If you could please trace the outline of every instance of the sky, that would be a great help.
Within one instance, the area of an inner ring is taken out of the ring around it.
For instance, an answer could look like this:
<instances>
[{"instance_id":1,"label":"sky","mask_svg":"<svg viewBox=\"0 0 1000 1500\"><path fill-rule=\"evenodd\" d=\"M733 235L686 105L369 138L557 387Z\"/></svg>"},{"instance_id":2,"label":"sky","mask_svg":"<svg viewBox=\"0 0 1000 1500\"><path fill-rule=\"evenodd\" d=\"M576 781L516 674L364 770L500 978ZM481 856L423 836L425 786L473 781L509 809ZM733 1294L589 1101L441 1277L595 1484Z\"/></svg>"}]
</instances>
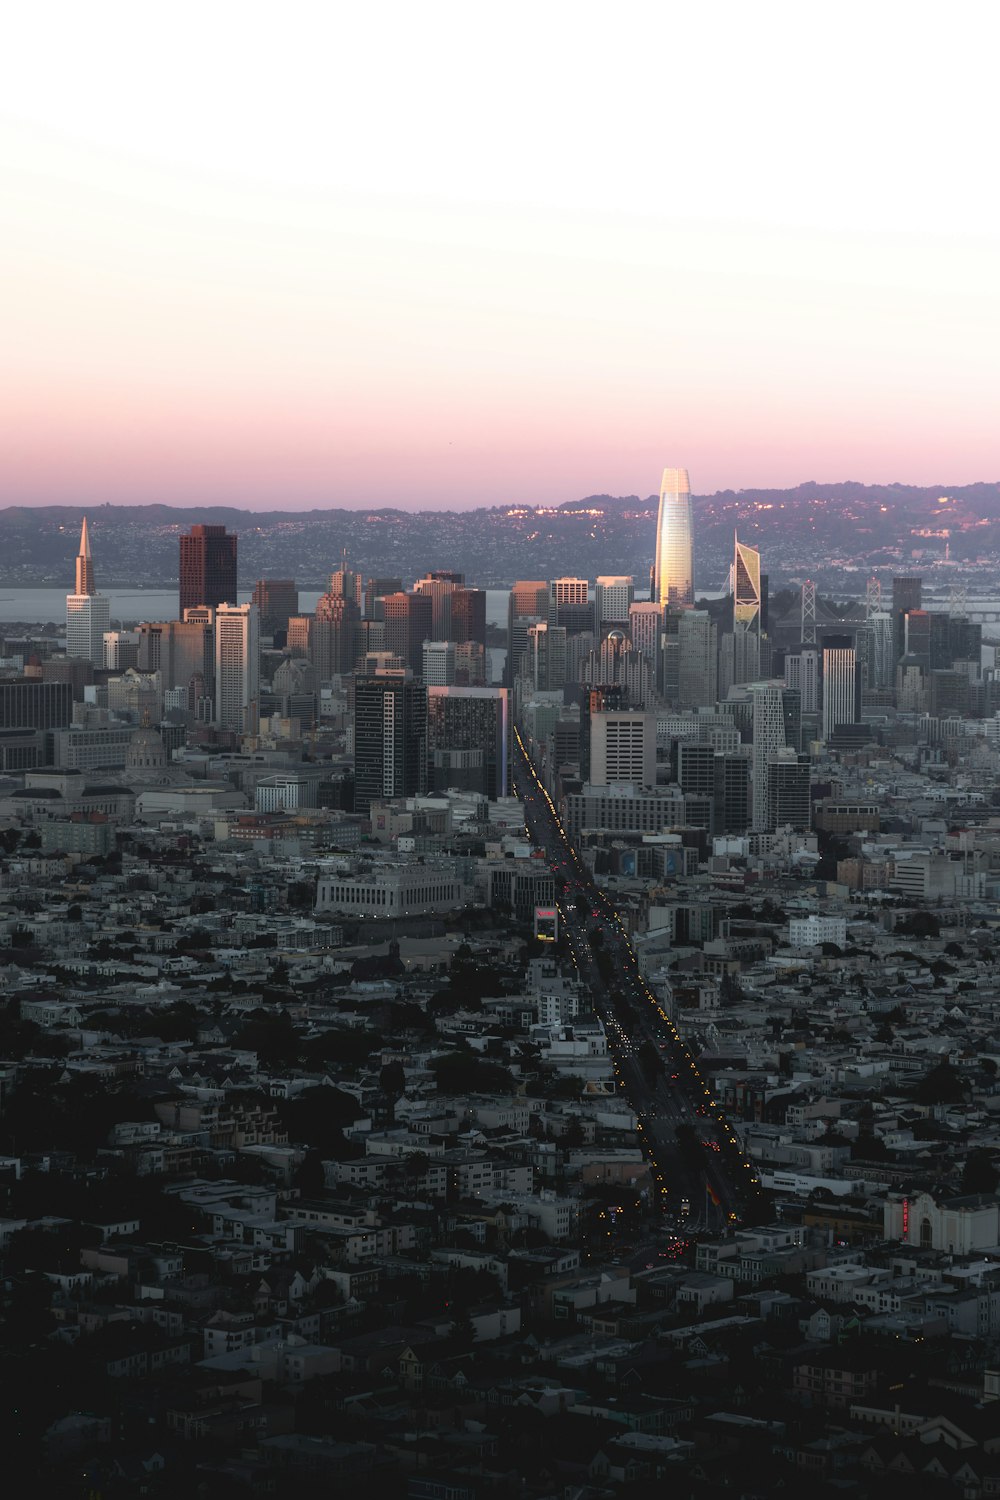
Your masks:
<instances>
[{"instance_id":1,"label":"sky","mask_svg":"<svg viewBox=\"0 0 1000 1500\"><path fill-rule=\"evenodd\" d=\"M6 16L0 75L0 504L223 503L263 509L390 505L412 508L560 502L591 494L655 493L663 465L688 467L695 491L843 480L953 485L1000 478L996 436L1000 406L1000 198L995 189L995 63L1000 14L992 4L799 3L631 4L345 4L36 0Z\"/></svg>"}]
</instances>

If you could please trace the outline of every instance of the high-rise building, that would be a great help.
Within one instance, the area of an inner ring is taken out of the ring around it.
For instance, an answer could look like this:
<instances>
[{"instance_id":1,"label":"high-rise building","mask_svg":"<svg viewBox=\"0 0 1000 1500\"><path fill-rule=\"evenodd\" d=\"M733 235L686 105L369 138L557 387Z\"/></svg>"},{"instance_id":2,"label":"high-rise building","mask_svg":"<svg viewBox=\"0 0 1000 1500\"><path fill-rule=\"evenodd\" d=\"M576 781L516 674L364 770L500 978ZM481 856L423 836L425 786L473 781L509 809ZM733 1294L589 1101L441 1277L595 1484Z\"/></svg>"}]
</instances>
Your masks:
<instances>
[{"instance_id":1,"label":"high-rise building","mask_svg":"<svg viewBox=\"0 0 1000 1500\"><path fill-rule=\"evenodd\" d=\"M435 570L429 572L414 585L414 592L423 594L431 598L433 605L431 632L433 639L439 641L452 639L452 598L456 589L464 586L464 574L443 570Z\"/></svg>"},{"instance_id":2,"label":"high-rise building","mask_svg":"<svg viewBox=\"0 0 1000 1500\"><path fill-rule=\"evenodd\" d=\"M85 660L100 668L104 668L104 636L110 629L110 602L108 597L97 592L86 518L84 517L75 572L75 592L66 596L66 649L68 657Z\"/></svg>"},{"instance_id":3,"label":"high-rise building","mask_svg":"<svg viewBox=\"0 0 1000 1500\"><path fill-rule=\"evenodd\" d=\"M831 636L825 638L823 644L823 700L822 731L823 739L829 741L838 726L858 723L860 716L860 678L855 649L849 637Z\"/></svg>"},{"instance_id":4,"label":"high-rise building","mask_svg":"<svg viewBox=\"0 0 1000 1500\"><path fill-rule=\"evenodd\" d=\"M905 652L905 616L909 611L922 609L922 578L911 576L899 576L892 579L892 614L895 658L894 665Z\"/></svg>"},{"instance_id":5,"label":"high-rise building","mask_svg":"<svg viewBox=\"0 0 1000 1500\"><path fill-rule=\"evenodd\" d=\"M107 671L121 671L138 665L139 640L138 631L119 630L104 632L104 654L103 665Z\"/></svg>"},{"instance_id":6,"label":"high-rise building","mask_svg":"<svg viewBox=\"0 0 1000 1500\"><path fill-rule=\"evenodd\" d=\"M820 650L815 644L803 643L797 650L791 651L785 656L785 685L790 689L799 691L802 712L806 714L816 713L819 709L820 685Z\"/></svg>"},{"instance_id":7,"label":"high-rise building","mask_svg":"<svg viewBox=\"0 0 1000 1500\"><path fill-rule=\"evenodd\" d=\"M262 635L273 636L276 632L287 631L289 618L298 614L299 608L298 592L294 579L272 579L262 578L257 581L253 591L252 602L257 605L260 615L260 626Z\"/></svg>"},{"instance_id":8,"label":"high-rise building","mask_svg":"<svg viewBox=\"0 0 1000 1500\"><path fill-rule=\"evenodd\" d=\"M458 645L475 643L485 648L486 640L486 590L456 586L450 597L451 607L451 639Z\"/></svg>"},{"instance_id":9,"label":"high-rise building","mask_svg":"<svg viewBox=\"0 0 1000 1500\"><path fill-rule=\"evenodd\" d=\"M718 652L717 627L707 611L691 609L683 611L678 622L678 679L677 702L681 708L707 707L716 703L718 695Z\"/></svg>"},{"instance_id":10,"label":"high-rise building","mask_svg":"<svg viewBox=\"0 0 1000 1500\"><path fill-rule=\"evenodd\" d=\"M694 603L693 558L693 527L689 476L686 469L665 468L662 475L658 514L652 596L654 601L673 609L691 607Z\"/></svg>"},{"instance_id":11,"label":"high-rise building","mask_svg":"<svg viewBox=\"0 0 1000 1500\"><path fill-rule=\"evenodd\" d=\"M359 651L360 613L355 599L331 590L317 601L315 616L310 633L308 657L318 671L322 682L328 682L335 676L344 676L354 670Z\"/></svg>"},{"instance_id":12,"label":"high-rise building","mask_svg":"<svg viewBox=\"0 0 1000 1500\"><path fill-rule=\"evenodd\" d=\"M447 640L424 640L422 650L422 666L421 675L426 685L430 686L443 687L454 685L456 668L456 651L454 642Z\"/></svg>"},{"instance_id":13,"label":"high-rise building","mask_svg":"<svg viewBox=\"0 0 1000 1500\"><path fill-rule=\"evenodd\" d=\"M595 588L596 623L598 630L613 625L626 625L629 620L629 614L634 598L634 581L631 576L615 575L602 575L597 578Z\"/></svg>"},{"instance_id":14,"label":"high-rise building","mask_svg":"<svg viewBox=\"0 0 1000 1500\"><path fill-rule=\"evenodd\" d=\"M404 672L359 675L354 681L355 811L367 815L373 801L421 794L426 788L427 740L427 691L424 684Z\"/></svg>"},{"instance_id":15,"label":"high-rise building","mask_svg":"<svg viewBox=\"0 0 1000 1500\"><path fill-rule=\"evenodd\" d=\"M342 558L341 567L331 574L329 592L332 596L350 600L356 607L360 615L363 602L363 582L361 574L348 567L346 548Z\"/></svg>"},{"instance_id":16,"label":"high-rise building","mask_svg":"<svg viewBox=\"0 0 1000 1500\"><path fill-rule=\"evenodd\" d=\"M752 685L752 720L753 726L752 771L753 803L752 824L754 831L771 831L774 827L770 804L769 764L785 747L785 728L783 694L783 684L779 682L759 682Z\"/></svg>"},{"instance_id":17,"label":"high-rise building","mask_svg":"<svg viewBox=\"0 0 1000 1500\"><path fill-rule=\"evenodd\" d=\"M491 800L503 798L509 794L510 748L508 714L508 692L505 688L427 686L428 790L443 791L454 788L478 793Z\"/></svg>"},{"instance_id":18,"label":"high-rise building","mask_svg":"<svg viewBox=\"0 0 1000 1500\"><path fill-rule=\"evenodd\" d=\"M768 768L768 799L770 824L771 828L791 827L805 831L811 827L812 808L811 803L811 776L808 756L797 755L792 749L787 749L770 761Z\"/></svg>"},{"instance_id":19,"label":"high-rise building","mask_svg":"<svg viewBox=\"0 0 1000 1500\"><path fill-rule=\"evenodd\" d=\"M879 692L891 690L895 680L895 663L893 625L891 614L884 611L873 611L859 628L856 637L856 648L863 675L863 687L869 692Z\"/></svg>"},{"instance_id":20,"label":"high-rise building","mask_svg":"<svg viewBox=\"0 0 1000 1500\"><path fill-rule=\"evenodd\" d=\"M747 749L715 754L715 792L713 826L715 832L721 834L740 834L746 831L750 824L751 757Z\"/></svg>"},{"instance_id":21,"label":"high-rise building","mask_svg":"<svg viewBox=\"0 0 1000 1500\"><path fill-rule=\"evenodd\" d=\"M586 579L563 577L551 581L548 611L548 623L553 626L564 628L569 636L584 632L594 632L595 608L589 597L589 584Z\"/></svg>"},{"instance_id":22,"label":"high-rise building","mask_svg":"<svg viewBox=\"0 0 1000 1500\"><path fill-rule=\"evenodd\" d=\"M507 646L504 673L504 682L509 688L521 671L523 657L527 648L527 630L529 625L547 621L549 592L547 582L539 580L522 580L515 583L508 598Z\"/></svg>"},{"instance_id":23,"label":"high-rise building","mask_svg":"<svg viewBox=\"0 0 1000 1500\"><path fill-rule=\"evenodd\" d=\"M534 689L542 691L552 691L562 688L566 683L567 637L566 629L542 622L528 626L525 656L528 676Z\"/></svg>"},{"instance_id":24,"label":"high-rise building","mask_svg":"<svg viewBox=\"0 0 1000 1500\"><path fill-rule=\"evenodd\" d=\"M760 554L757 549L740 543L737 536L734 543L733 582L733 684L758 681L761 671L762 600Z\"/></svg>"},{"instance_id":25,"label":"high-rise building","mask_svg":"<svg viewBox=\"0 0 1000 1500\"><path fill-rule=\"evenodd\" d=\"M433 619L434 601L430 594L400 591L383 597L382 603L384 611L386 649L399 656L418 677L422 669L423 641L434 638Z\"/></svg>"},{"instance_id":26,"label":"high-rise building","mask_svg":"<svg viewBox=\"0 0 1000 1500\"><path fill-rule=\"evenodd\" d=\"M189 689L194 678L200 679L202 694L213 694L215 662L215 611L211 607L187 610L183 621L142 622L137 631L139 645L136 666L142 672L159 672L164 690Z\"/></svg>"},{"instance_id":27,"label":"high-rise building","mask_svg":"<svg viewBox=\"0 0 1000 1500\"><path fill-rule=\"evenodd\" d=\"M180 537L179 611L182 617L185 610L199 606L217 606L223 603L237 604L237 537L227 533L223 525L192 525L189 533Z\"/></svg>"},{"instance_id":28,"label":"high-rise building","mask_svg":"<svg viewBox=\"0 0 1000 1500\"><path fill-rule=\"evenodd\" d=\"M236 605L222 604L215 609L215 685L216 723L243 735L256 733L258 725L260 681L259 613L256 604Z\"/></svg>"},{"instance_id":29,"label":"high-rise building","mask_svg":"<svg viewBox=\"0 0 1000 1500\"><path fill-rule=\"evenodd\" d=\"M45 730L67 727L73 723L73 687L69 681L44 681L39 679L22 678L11 680L0 680L0 730L20 729Z\"/></svg>"},{"instance_id":30,"label":"high-rise building","mask_svg":"<svg viewBox=\"0 0 1000 1500\"><path fill-rule=\"evenodd\" d=\"M921 609L908 610L904 617L904 655L918 662L922 669L927 673L931 668L931 636L932 614Z\"/></svg>"},{"instance_id":31,"label":"high-rise building","mask_svg":"<svg viewBox=\"0 0 1000 1500\"><path fill-rule=\"evenodd\" d=\"M397 593L403 590L402 579L397 577L375 577L369 578L365 588L364 601L364 618L383 618L380 607L375 603L390 594Z\"/></svg>"},{"instance_id":32,"label":"high-rise building","mask_svg":"<svg viewBox=\"0 0 1000 1500\"><path fill-rule=\"evenodd\" d=\"M590 716L590 780L595 787L628 782L641 787L654 787L656 783L656 716L651 713L627 711L592 712Z\"/></svg>"},{"instance_id":33,"label":"high-rise building","mask_svg":"<svg viewBox=\"0 0 1000 1500\"><path fill-rule=\"evenodd\" d=\"M658 603L641 601L631 604L628 618L629 632L634 648L645 656L655 677L659 653L659 643L663 628L663 609Z\"/></svg>"}]
</instances>

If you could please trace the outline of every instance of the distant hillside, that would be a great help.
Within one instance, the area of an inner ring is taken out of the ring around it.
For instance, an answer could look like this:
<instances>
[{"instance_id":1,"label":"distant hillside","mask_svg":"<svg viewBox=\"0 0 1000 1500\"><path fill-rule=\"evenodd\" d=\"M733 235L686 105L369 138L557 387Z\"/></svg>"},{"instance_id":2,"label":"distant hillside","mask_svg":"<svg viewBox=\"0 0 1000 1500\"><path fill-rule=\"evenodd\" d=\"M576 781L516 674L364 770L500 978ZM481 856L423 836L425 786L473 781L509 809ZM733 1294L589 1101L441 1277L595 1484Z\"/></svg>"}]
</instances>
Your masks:
<instances>
[{"instance_id":1,"label":"distant hillside","mask_svg":"<svg viewBox=\"0 0 1000 1500\"><path fill-rule=\"evenodd\" d=\"M657 496L600 496L542 508L512 507L413 513L394 509L255 512L228 507L108 506L87 509L99 581L109 585L170 585L177 577L177 535L193 522L222 523L239 534L240 583L248 588L259 575L294 576L303 587L322 587L345 547L360 571L412 579L430 567L449 566L482 585L503 586L520 577L632 572L640 586L647 576L654 543ZM806 573L837 588L845 568L927 568L948 551L952 562L1000 552L1000 484L914 486L808 482L793 489L724 491L695 497L696 575L699 588L719 588L726 577L734 531L759 547L773 586ZM83 507L70 506L33 509L14 506L0 511L0 586L70 586Z\"/></svg>"}]
</instances>

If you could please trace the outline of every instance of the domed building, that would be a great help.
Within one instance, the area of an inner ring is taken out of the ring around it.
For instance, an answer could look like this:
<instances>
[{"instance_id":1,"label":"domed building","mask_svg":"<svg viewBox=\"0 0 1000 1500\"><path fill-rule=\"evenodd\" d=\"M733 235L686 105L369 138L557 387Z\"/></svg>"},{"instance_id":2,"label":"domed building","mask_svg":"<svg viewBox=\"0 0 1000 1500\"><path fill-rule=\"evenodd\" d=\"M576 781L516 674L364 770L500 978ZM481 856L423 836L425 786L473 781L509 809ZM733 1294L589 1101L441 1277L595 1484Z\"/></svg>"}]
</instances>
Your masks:
<instances>
[{"instance_id":1,"label":"domed building","mask_svg":"<svg viewBox=\"0 0 1000 1500\"><path fill-rule=\"evenodd\" d=\"M167 764L166 749L159 731L148 723L141 726L133 736L126 752L126 770L133 772L158 772L164 770Z\"/></svg>"}]
</instances>

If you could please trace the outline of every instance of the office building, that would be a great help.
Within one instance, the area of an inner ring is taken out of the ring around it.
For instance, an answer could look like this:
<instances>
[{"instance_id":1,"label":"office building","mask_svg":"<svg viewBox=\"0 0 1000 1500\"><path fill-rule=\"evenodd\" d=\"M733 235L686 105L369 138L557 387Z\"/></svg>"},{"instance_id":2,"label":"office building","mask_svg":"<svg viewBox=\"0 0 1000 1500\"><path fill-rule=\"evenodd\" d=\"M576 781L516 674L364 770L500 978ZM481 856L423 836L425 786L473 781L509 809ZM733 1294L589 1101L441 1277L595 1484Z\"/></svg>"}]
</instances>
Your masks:
<instances>
[{"instance_id":1,"label":"office building","mask_svg":"<svg viewBox=\"0 0 1000 1500\"><path fill-rule=\"evenodd\" d=\"M348 567L346 548L342 558L341 567L333 572L330 577L329 594L335 597L348 600L356 607L360 616L363 603L363 582L361 574Z\"/></svg>"},{"instance_id":2,"label":"office building","mask_svg":"<svg viewBox=\"0 0 1000 1500\"><path fill-rule=\"evenodd\" d=\"M45 681L37 679L22 678L14 680L0 680L0 729L49 730L68 726L72 723L74 695L70 681Z\"/></svg>"},{"instance_id":3,"label":"office building","mask_svg":"<svg viewBox=\"0 0 1000 1500\"><path fill-rule=\"evenodd\" d=\"M75 592L66 596L66 649L68 657L82 659L101 669L104 667L104 637L110 630L110 602L107 597L97 592L86 518L84 518L75 569Z\"/></svg>"},{"instance_id":4,"label":"office building","mask_svg":"<svg viewBox=\"0 0 1000 1500\"><path fill-rule=\"evenodd\" d=\"M455 587L450 596L451 612L451 627L450 638L458 645L477 644L485 649L486 639L486 591L467 587Z\"/></svg>"},{"instance_id":5,"label":"office building","mask_svg":"<svg viewBox=\"0 0 1000 1500\"><path fill-rule=\"evenodd\" d=\"M526 674L535 690L552 691L562 688L566 684L567 650L567 633L565 627L556 627L542 622L528 626L525 656Z\"/></svg>"},{"instance_id":6,"label":"office building","mask_svg":"<svg viewBox=\"0 0 1000 1500\"><path fill-rule=\"evenodd\" d=\"M662 476L658 513L652 595L653 601L674 610L694 606L693 556L693 527L689 477L686 469L665 468Z\"/></svg>"},{"instance_id":7,"label":"office building","mask_svg":"<svg viewBox=\"0 0 1000 1500\"><path fill-rule=\"evenodd\" d=\"M165 692L179 689L190 690L193 682L199 696L212 696L214 692L215 650L215 610L209 607L187 610L182 621L144 622L137 627L138 647L136 666L140 672L159 673Z\"/></svg>"},{"instance_id":8,"label":"office building","mask_svg":"<svg viewBox=\"0 0 1000 1500\"><path fill-rule=\"evenodd\" d=\"M689 609L680 614L677 633L678 655L677 704L683 708L709 707L718 700L718 651L717 628L707 611Z\"/></svg>"},{"instance_id":9,"label":"office building","mask_svg":"<svg viewBox=\"0 0 1000 1500\"><path fill-rule=\"evenodd\" d=\"M547 622L549 590L547 582L539 580L522 580L515 583L508 598L507 646L504 674L504 684L510 687L522 668L522 660L527 648L527 629L530 624Z\"/></svg>"},{"instance_id":10,"label":"office building","mask_svg":"<svg viewBox=\"0 0 1000 1500\"><path fill-rule=\"evenodd\" d=\"M272 637L278 632L287 631L289 618L298 615L299 609L298 591L294 579L259 579L254 588L252 601L258 608L260 616L260 627L262 635Z\"/></svg>"},{"instance_id":11,"label":"office building","mask_svg":"<svg viewBox=\"0 0 1000 1500\"><path fill-rule=\"evenodd\" d=\"M629 614L634 598L634 581L631 576L613 575L604 575L597 578L595 588L596 623L598 631L609 626L618 625L627 626L629 619Z\"/></svg>"},{"instance_id":12,"label":"office building","mask_svg":"<svg viewBox=\"0 0 1000 1500\"><path fill-rule=\"evenodd\" d=\"M922 581L921 577L901 576L892 579L892 609L894 652L894 666L905 653L905 616L909 611L922 609Z\"/></svg>"},{"instance_id":13,"label":"office building","mask_svg":"<svg viewBox=\"0 0 1000 1500\"><path fill-rule=\"evenodd\" d=\"M397 577L370 577L365 587L364 600L364 618L383 618L381 610L381 601L386 595L403 591L402 579Z\"/></svg>"},{"instance_id":14,"label":"office building","mask_svg":"<svg viewBox=\"0 0 1000 1500\"><path fill-rule=\"evenodd\" d=\"M768 768L768 800L770 827L775 829L789 827L805 831L811 827L811 781L809 757L797 755L790 747L770 761Z\"/></svg>"},{"instance_id":15,"label":"office building","mask_svg":"<svg viewBox=\"0 0 1000 1500\"><path fill-rule=\"evenodd\" d=\"M421 676L428 686L444 687L454 685L456 669L456 645L450 640L427 640L423 642Z\"/></svg>"},{"instance_id":16,"label":"office building","mask_svg":"<svg viewBox=\"0 0 1000 1500\"><path fill-rule=\"evenodd\" d=\"M505 688L427 686L428 791L442 792L453 788L478 793L491 800L501 799L509 795L510 779L509 694Z\"/></svg>"},{"instance_id":17,"label":"office building","mask_svg":"<svg viewBox=\"0 0 1000 1500\"><path fill-rule=\"evenodd\" d=\"M663 609L657 602L635 602L630 606L628 620L629 634L635 649L641 652L646 658L655 677L659 654L659 644L663 628Z\"/></svg>"},{"instance_id":18,"label":"office building","mask_svg":"<svg viewBox=\"0 0 1000 1500\"><path fill-rule=\"evenodd\" d=\"M652 713L628 711L599 711L590 713L590 753L589 780L595 786L608 786L616 784L631 784L641 787L656 787L656 717Z\"/></svg>"},{"instance_id":19,"label":"office building","mask_svg":"<svg viewBox=\"0 0 1000 1500\"><path fill-rule=\"evenodd\" d=\"M825 639L823 645L823 694L822 737L828 742L838 726L858 723L860 716L860 675L854 648L849 637L831 637Z\"/></svg>"},{"instance_id":20,"label":"office building","mask_svg":"<svg viewBox=\"0 0 1000 1500\"><path fill-rule=\"evenodd\" d=\"M761 672L762 600L760 554L757 549L740 543L737 536L735 540L732 579L733 611L733 684L759 681Z\"/></svg>"},{"instance_id":21,"label":"office building","mask_svg":"<svg viewBox=\"0 0 1000 1500\"><path fill-rule=\"evenodd\" d=\"M752 782L753 800L752 823L754 831L771 831L774 826L770 805L769 765L785 747L785 727L782 683L760 682L751 687L753 736L752 757Z\"/></svg>"},{"instance_id":22,"label":"office building","mask_svg":"<svg viewBox=\"0 0 1000 1500\"><path fill-rule=\"evenodd\" d=\"M180 537L179 610L182 619L186 610L199 606L215 607L223 603L237 604L237 537L227 533L223 525L193 525L189 533Z\"/></svg>"},{"instance_id":23,"label":"office building","mask_svg":"<svg viewBox=\"0 0 1000 1500\"><path fill-rule=\"evenodd\" d=\"M564 577L551 580L548 611L548 624L565 629L568 636L585 632L594 632L595 608L589 597L589 582L585 579Z\"/></svg>"},{"instance_id":24,"label":"office building","mask_svg":"<svg viewBox=\"0 0 1000 1500\"><path fill-rule=\"evenodd\" d=\"M464 574L443 570L434 570L429 572L415 584L414 591L431 598L433 607L431 633L434 640L447 640L452 638L452 597L457 588L464 587Z\"/></svg>"},{"instance_id":25,"label":"office building","mask_svg":"<svg viewBox=\"0 0 1000 1500\"><path fill-rule=\"evenodd\" d=\"M404 672L357 676L354 686L355 811L367 815L374 800L411 796L424 792L426 785L427 744L427 691L423 683Z\"/></svg>"},{"instance_id":26,"label":"office building","mask_svg":"<svg viewBox=\"0 0 1000 1500\"><path fill-rule=\"evenodd\" d=\"M434 638L433 625L434 600L431 594L399 591L382 597L382 607L384 612L386 649L398 656L415 675L419 675L422 669L423 641Z\"/></svg>"},{"instance_id":27,"label":"office building","mask_svg":"<svg viewBox=\"0 0 1000 1500\"><path fill-rule=\"evenodd\" d=\"M748 748L715 754L715 791L713 829L717 834L742 834L749 828L751 819L750 793L751 789L751 756Z\"/></svg>"},{"instance_id":28,"label":"office building","mask_svg":"<svg viewBox=\"0 0 1000 1500\"><path fill-rule=\"evenodd\" d=\"M308 657L319 673L322 681L329 682L333 677L346 675L354 670L359 651L360 613L354 598L343 594L336 594L331 590L317 601L315 617L308 635ZM295 621L294 635L297 649L303 632L297 622L298 617L292 617ZM290 621L288 644L292 645L292 625Z\"/></svg>"},{"instance_id":29,"label":"office building","mask_svg":"<svg viewBox=\"0 0 1000 1500\"><path fill-rule=\"evenodd\" d=\"M255 604L240 605L220 604L215 611L215 718L218 725L240 734L256 734L258 720L260 687L259 612Z\"/></svg>"},{"instance_id":30,"label":"office building","mask_svg":"<svg viewBox=\"0 0 1000 1500\"><path fill-rule=\"evenodd\" d=\"M802 644L799 648L786 654L784 675L786 687L799 693L801 712L807 714L818 713L820 696L820 649L814 644Z\"/></svg>"},{"instance_id":31,"label":"office building","mask_svg":"<svg viewBox=\"0 0 1000 1500\"><path fill-rule=\"evenodd\" d=\"M139 637L137 631L114 630L105 632L103 642L103 663L105 670L118 671L138 665Z\"/></svg>"},{"instance_id":32,"label":"office building","mask_svg":"<svg viewBox=\"0 0 1000 1500\"><path fill-rule=\"evenodd\" d=\"M855 647L862 672L862 687L869 692L882 692L891 690L894 684L896 659L894 653L894 641L892 617L888 612L876 611L870 614L865 622L858 628Z\"/></svg>"}]
</instances>

